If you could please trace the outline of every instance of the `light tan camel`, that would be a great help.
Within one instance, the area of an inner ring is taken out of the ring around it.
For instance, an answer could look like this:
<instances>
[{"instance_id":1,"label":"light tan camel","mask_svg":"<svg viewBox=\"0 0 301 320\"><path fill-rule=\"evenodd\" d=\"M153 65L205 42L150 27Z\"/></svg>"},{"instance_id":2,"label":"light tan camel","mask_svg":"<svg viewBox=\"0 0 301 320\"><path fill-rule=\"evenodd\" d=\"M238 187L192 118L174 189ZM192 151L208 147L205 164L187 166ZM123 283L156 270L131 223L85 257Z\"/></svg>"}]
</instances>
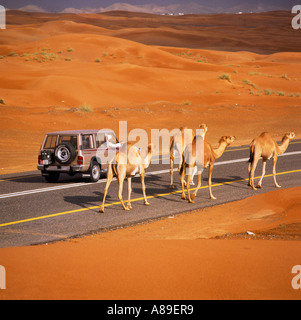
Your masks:
<instances>
[{"instance_id":1,"label":"light tan camel","mask_svg":"<svg viewBox=\"0 0 301 320\"><path fill-rule=\"evenodd\" d=\"M219 141L219 145L217 149L213 149L210 143L206 141L203 142L204 149L203 152L199 152L197 153L196 149L197 141L197 137L195 137L192 143L192 146L187 146L184 152L182 166L180 172L181 176L182 194L182 199L186 200L184 189L184 180L186 172L186 168L188 168L188 175L186 184L188 196L188 200L190 203L194 203L193 199L194 200L201 185L201 176L203 169L209 167L208 180L209 190L209 194L211 199L217 199L213 196L211 187L212 183L211 179L215 160L221 157L227 147L235 140L235 136L222 136ZM190 182L193 169L196 165L197 168L198 178L197 186L195 192L190 196ZM203 159L201 158L203 155Z\"/></svg>"},{"instance_id":2,"label":"light tan camel","mask_svg":"<svg viewBox=\"0 0 301 320\"><path fill-rule=\"evenodd\" d=\"M180 157L180 162L178 168L179 172L182 164L183 154L183 153L187 145L191 143L195 137L195 132L191 129L190 129L185 126L180 128L180 132L179 132L174 136L173 136L171 140L170 151L170 186L168 186L172 189L174 188L173 179L173 169L175 157L175 152L177 151L179 153ZM207 125L205 124L200 124L199 127L204 130L203 139L205 139L205 135L208 129ZM194 172L191 179L191 184L194 184L193 181ZM185 135L185 130L187 130L187 132Z\"/></svg>"},{"instance_id":3,"label":"light tan camel","mask_svg":"<svg viewBox=\"0 0 301 320\"><path fill-rule=\"evenodd\" d=\"M104 213L104 205L106 196L111 182L114 174L117 177L119 189L118 190L118 196L120 200L124 210L129 210L132 208L130 200L132 190L131 185L131 178L137 174L140 174L141 181L144 200L144 205L149 205L149 201L148 203L145 192L145 181L144 183L145 169L149 166L151 159L152 145L148 145L148 153L145 159L142 158L140 150L132 143L128 142L127 144L122 145L119 151L110 163L108 168L106 185L104 190L103 201L99 211ZM122 196L123 186L124 180L127 176L128 186L128 199L127 208L124 204Z\"/></svg>"},{"instance_id":4,"label":"light tan camel","mask_svg":"<svg viewBox=\"0 0 301 320\"><path fill-rule=\"evenodd\" d=\"M249 175L249 180L248 185L252 187L253 190L256 190L257 188L261 188L264 175L265 175L266 161L273 157L273 173L274 183L276 187L280 188L281 186L277 183L276 178L276 170L277 156L285 152L290 142L295 136L295 132L288 132L283 136L281 144L278 146L269 133L263 132L260 136L252 140L250 147L250 156L248 169ZM263 162L262 173L261 177L258 183L257 187L254 187L254 173L258 162L261 157Z\"/></svg>"}]
</instances>

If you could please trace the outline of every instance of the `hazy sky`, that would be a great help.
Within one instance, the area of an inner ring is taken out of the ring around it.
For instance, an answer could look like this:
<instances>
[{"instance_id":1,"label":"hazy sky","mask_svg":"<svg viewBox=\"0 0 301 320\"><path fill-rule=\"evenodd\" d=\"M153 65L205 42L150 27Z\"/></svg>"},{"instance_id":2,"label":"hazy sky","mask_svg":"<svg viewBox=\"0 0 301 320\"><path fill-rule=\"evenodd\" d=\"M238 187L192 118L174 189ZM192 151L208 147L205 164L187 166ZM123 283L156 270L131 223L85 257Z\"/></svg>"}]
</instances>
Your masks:
<instances>
[{"instance_id":1,"label":"hazy sky","mask_svg":"<svg viewBox=\"0 0 301 320\"><path fill-rule=\"evenodd\" d=\"M268 5L279 6L284 8L291 9L293 5L297 4L301 4L301 0L225 0L163 0L114 0L116 1L108 0L0 0L0 4L7 8L12 9L16 9L28 5L35 5L40 7L48 11L58 12L66 8L74 8L79 9L85 7L90 7L94 8L106 7L117 2L121 2L128 3L133 5L148 4L150 3L159 5L164 6L171 4L194 2L205 6L212 7L218 6L223 8L235 6L244 3L255 5Z\"/></svg>"}]
</instances>

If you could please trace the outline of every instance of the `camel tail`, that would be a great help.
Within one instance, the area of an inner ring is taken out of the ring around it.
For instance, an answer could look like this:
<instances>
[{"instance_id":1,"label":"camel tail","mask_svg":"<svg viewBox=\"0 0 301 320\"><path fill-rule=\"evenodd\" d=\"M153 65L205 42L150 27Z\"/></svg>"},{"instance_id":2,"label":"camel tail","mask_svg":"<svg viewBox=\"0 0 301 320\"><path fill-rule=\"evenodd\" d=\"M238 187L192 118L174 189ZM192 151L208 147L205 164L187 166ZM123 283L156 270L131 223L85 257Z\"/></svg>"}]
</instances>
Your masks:
<instances>
[{"instance_id":1,"label":"camel tail","mask_svg":"<svg viewBox=\"0 0 301 320\"><path fill-rule=\"evenodd\" d=\"M112 170L114 176L117 176L117 164L113 163L109 166L109 169L107 170Z\"/></svg>"},{"instance_id":2,"label":"camel tail","mask_svg":"<svg viewBox=\"0 0 301 320\"><path fill-rule=\"evenodd\" d=\"M111 171L113 175L114 176L118 176L117 169L117 165L119 161L119 153L117 153L113 159L109 162L108 169L108 174L110 170Z\"/></svg>"},{"instance_id":3,"label":"camel tail","mask_svg":"<svg viewBox=\"0 0 301 320\"><path fill-rule=\"evenodd\" d=\"M254 158L254 151L255 147L252 143L250 146L250 157L248 161L248 163L252 163Z\"/></svg>"},{"instance_id":4,"label":"camel tail","mask_svg":"<svg viewBox=\"0 0 301 320\"><path fill-rule=\"evenodd\" d=\"M181 165L179 169L179 174L181 175L183 172L185 165L184 153L182 156L182 161Z\"/></svg>"}]
</instances>

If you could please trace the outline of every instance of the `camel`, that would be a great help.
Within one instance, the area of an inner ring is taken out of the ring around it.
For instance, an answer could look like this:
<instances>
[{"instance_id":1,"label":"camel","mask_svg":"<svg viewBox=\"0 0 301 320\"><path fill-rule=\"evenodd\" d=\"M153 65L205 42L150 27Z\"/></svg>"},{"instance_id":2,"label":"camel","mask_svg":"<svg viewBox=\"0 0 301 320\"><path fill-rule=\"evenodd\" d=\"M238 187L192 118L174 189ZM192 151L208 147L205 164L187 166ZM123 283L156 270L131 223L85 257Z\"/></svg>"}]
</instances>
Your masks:
<instances>
[{"instance_id":1,"label":"camel","mask_svg":"<svg viewBox=\"0 0 301 320\"><path fill-rule=\"evenodd\" d=\"M179 172L182 164L183 153L187 145L191 143L193 140L195 136L195 134L193 130L188 128L185 126L180 128L180 132L179 132L174 136L173 136L171 140L170 151L170 186L168 186L172 189L174 188L173 179L173 170L175 155L175 151L177 151L180 155L180 162L178 168ZM205 135L208 129L207 125L205 124L200 124L199 127L204 130L203 139L205 139ZM190 184L194 185L193 180L194 175L197 171L194 171L192 177ZM185 130L187 130L188 134L184 134ZM190 132L188 131L191 130Z\"/></svg>"},{"instance_id":2,"label":"camel","mask_svg":"<svg viewBox=\"0 0 301 320\"><path fill-rule=\"evenodd\" d=\"M201 176L203 169L209 167L208 181L209 187L209 195L212 200L217 198L213 196L211 187L212 183L211 179L215 160L221 157L227 147L235 140L235 136L222 136L219 141L219 145L217 149L213 149L210 143L204 140L204 150L197 157L196 148L197 140L195 136L191 146L187 146L184 152L182 164L180 171L181 176L182 194L182 199L187 200L184 191L184 180L186 172L186 168L188 168L188 175L186 183L188 198L189 203L194 203L193 199L194 200L201 185ZM195 166L197 167L198 179L197 186L195 192L190 196L190 183L192 171ZM203 154L203 159L201 158Z\"/></svg>"},{"instance_id":3,"label":"camel","mask_svg":"<svg viewBox=\"0 0 301 320\"><path fill-rule=\"evenodd\" d=\"M262 181L265 174L266 161L273 157L273 176L275 187L280 188L281 186L277 183L276 178L276 170L277 156L285 152L291 140L296 136L294 132L289 132L283 135L281 144L279 145L275 142L270 134L264 131L260 136L252 140L250 147L250 156L248 169L249 175L249 180L248 185L252 187L253 190L255 190L262 187ZM256 187L254 187L254 174L258 161L262 157L263 166L262 167L262 174L260 179Z\"/></svg>"},{"instance_id":4,"label":"camel","mask_svg":"<svg viewBox=\"0 0 301 320\"><path fill-rule=\"evenodd\" d=\"M106 185L104 190L103 201L99 211L103 213L105 200L110 184L114 174L117 178L119 187L118 194L119 200L120 200L124 210L128 210L132 209L130 199L132 190L131 185L131 178L137 174L140 174L142 188L145 206L150 204L147 200L145 192L145 185L144 180L145 174L145 170L149 165L151 160L151 156L152 144L148 145L148 151L147 155L144 160L141 155L140 149L136 147L133 143L128 142L128 143L122 145L119 151L109 164L108 168ZM122 198L123 184L125 177L127 177L128 185L128 199L127 208L125 205Z\"/></svg>"}]
</instances>

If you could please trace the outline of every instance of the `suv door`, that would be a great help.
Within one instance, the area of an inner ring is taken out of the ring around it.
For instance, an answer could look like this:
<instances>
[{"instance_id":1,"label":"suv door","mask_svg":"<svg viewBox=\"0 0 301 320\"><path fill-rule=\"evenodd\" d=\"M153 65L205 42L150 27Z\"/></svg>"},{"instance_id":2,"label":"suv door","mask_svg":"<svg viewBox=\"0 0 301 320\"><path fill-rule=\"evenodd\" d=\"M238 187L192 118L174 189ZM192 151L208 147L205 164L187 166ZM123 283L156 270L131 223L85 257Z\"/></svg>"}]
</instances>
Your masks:
<instances>
[{"instance_id":1,"label":"suv door","mask_svg":"<svg viewBox=\"0 0 301 320\"><path fill-rule=\"evenodd\" d=\"M84 158L84 166L85 166L89 167L91 162L92 157L95 155L96 148L94 146L93 134L81 134L82 143L81 144L81 148L82 152L81 152Z\"/></svg>"}]
</instances>

